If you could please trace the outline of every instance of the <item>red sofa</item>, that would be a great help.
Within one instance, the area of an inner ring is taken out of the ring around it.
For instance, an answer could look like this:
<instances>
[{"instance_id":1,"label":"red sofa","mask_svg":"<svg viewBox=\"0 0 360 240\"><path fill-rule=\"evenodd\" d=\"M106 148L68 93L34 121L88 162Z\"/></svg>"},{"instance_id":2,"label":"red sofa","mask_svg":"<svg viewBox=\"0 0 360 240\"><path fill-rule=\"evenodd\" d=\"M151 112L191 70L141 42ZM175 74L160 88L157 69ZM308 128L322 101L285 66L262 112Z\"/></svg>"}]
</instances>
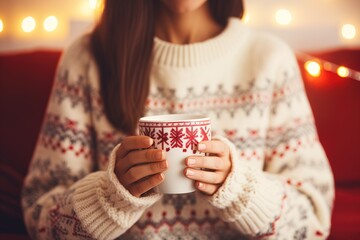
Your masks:
<instances>
[{"instance_id":1,"label":"red sofa","mask_svg":"<svg viewBox=\"0 0 360 240\"><path fill-rule=\"evenodd\" d=\"M0 239L28 239L22 218L20 203L20 194L22 182L28 166L37 137L52 83L55 69L61 53L60 50L37 50L37 51L0 54L0 175ZM341 78L330 72L324 72L320 78L315 79L303 72L305 85L309 99L313 109L321 141L329 158L334 172L336 183L336 198L332 221L332 227L330 239L360 239L360 82L352 79ZM360 49L355 50L338 50L316 53L315 55L333 62L347 66L360 71ZM299 59L300 67L304 63Z\"/></svg>"}]
</instances>

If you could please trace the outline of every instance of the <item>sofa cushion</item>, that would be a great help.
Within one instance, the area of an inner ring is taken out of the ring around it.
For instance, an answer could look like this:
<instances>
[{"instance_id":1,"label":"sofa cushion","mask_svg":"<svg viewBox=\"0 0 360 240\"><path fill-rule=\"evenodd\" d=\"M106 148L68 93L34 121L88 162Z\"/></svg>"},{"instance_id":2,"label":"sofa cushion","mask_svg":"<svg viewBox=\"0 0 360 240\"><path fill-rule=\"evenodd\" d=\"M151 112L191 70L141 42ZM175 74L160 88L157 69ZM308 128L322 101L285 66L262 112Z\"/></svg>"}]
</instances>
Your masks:
<instances>
[{"instance_id":1,"label":"sofa cushion","mask_svg":"<svg viewBox=\"0 0 360 240\"><path fill-rule=\"evenodd\" d=\"M354 239L359 239L360 233L360 187L358 186L356 187L338 187L336 191L336 200L335 205L333 211L332 224L331 235L330 239L336 240L339 239L345 239L350 240Z\"/></svg>"},{"instance_id":2,"label":"sofa cushion","mask_svg":"<svg viewBox=\"0 0 360 240\"><path fill-rule=\"evenodd\" d=\"M0 110L1 114L0 121L0 188L0 232L25 232L20 205L20 193L24 175L26 174L28 165L35 145L49 95L56 67L61 51L35 51L35 52L4 54L0 54Z\"/></svg>"},{"instance_id":3,"label":"sofa cushion","mask_svg":"<svg viewBox=\"0 0 360 240\"><path fill-rule=\"evenodd\" d=\"M328 71L323 71L318 78L313 78L302 69L306 91L314 114L320 140L326 152L333 170L336 182L338 184L358 183L360 188L360 91L360 81L348 78L341 78L335 73ZM313 55L339 65L343 65L358 71L360 71L360 49L337 50L315 53ZM300 61L300 65L303 66L303 61Z\"/></svg>"}]
</instances>

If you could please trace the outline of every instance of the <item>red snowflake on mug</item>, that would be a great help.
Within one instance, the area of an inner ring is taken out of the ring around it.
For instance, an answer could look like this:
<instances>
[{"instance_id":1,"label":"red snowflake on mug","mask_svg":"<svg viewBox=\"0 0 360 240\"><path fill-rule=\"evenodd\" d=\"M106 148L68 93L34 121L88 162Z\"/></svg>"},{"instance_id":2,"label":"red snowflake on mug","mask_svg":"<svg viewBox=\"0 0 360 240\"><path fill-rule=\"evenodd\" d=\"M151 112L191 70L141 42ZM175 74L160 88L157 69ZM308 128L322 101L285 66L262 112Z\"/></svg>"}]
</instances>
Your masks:
<instances>
[{"instance_id":1,"label":"red snowflake on mug","mask_svg":"<svg viewBox=\"0 0 360 240\"><path fill-rule=\"evenodd\" d=\"M189 128L186 128L186 135L185 139L189 139L188 140L186 143L186 148L190 148L189 147L193 150L194 150L198 143L198 140L196 139L198 136L198 130L197 128L193 129L193 127Z\"/></svg>"},{"instance_id":2,"label":"red snowflake on mug","mask_svg":"<svg viewBox=\"0 0 360 240\"><path fill-rule=\"evenodd\" d=\"M165 129L160 129L157 133L157 137L156 139L158 140L158 144L161 144L162 148L163 150L164 148L164 144L168 145L168 142L169 138L168 137L168 133L163 130Z\"/></svg>"},{"instance_id":3,"label":"red snowflake on mug","mask_svg":"<svg viewBox=\"0 0 360 240\"><path fill-rule=\"evenodd\" d=\"M201 133L202 137L202 141L206 141L210 140L210 132L209 134L210 130L211 129L207 129L205 126L204 128L200 128Z\"/></svg>"},{"instance_id":4,"label":"red snowflake on mug","mask_svg":"<svg viewBox=\"0 0 360 240\"><path fill-rule=\"evenodd\" d=\"M181 127L180 130L177 126L176 128L172 128L170 134L171 141L170 141L172 149L173 148L182 148L183 146L183 142L182 138L185 134L182 132L183 130Z\"/></svg>"},{"instance_id":5,"label":"red snowflake on mug","mask_svg":"<svg viewBox=\"0 0 360 240\"><path fill-rule=\"evenodd\" d=\"M149 128L144 128L143 133L144 135L149 137L153 139L155 139L155 129Z\"/></svg>"}]
</instances>

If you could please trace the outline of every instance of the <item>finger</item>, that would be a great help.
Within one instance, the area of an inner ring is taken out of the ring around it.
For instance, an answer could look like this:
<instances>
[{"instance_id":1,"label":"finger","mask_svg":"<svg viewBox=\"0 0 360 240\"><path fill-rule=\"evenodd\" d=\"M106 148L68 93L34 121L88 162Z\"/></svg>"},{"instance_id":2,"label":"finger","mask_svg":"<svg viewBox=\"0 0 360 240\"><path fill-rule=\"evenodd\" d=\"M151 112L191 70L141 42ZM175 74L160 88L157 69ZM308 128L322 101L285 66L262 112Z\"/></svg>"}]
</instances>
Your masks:
<instances>
[{"instance_id":1,"label":"finger","mask_svg":"<svg viewBox=\"0 0 360 240\"><path fill-rule=\"evenodd\" d=\"M162 161L165 160L165 152L160 149L147 149L143 150L137 150L129 152L121 161L117 161L116 166L117 171L120 173L124 173L134 166L137 165L152 162Z\"/></svg>"},{"instance_id":2,"label":"finger","mask_svg":"<svg viewBox=\"0 0 360 240\"><path fill-rule=\"evenodd\" d=\"M127 186L132 184L142 179L155 174L163 172L168 169L168 165L167 161L160 161L162 162L157 162L153 163L138 165L131 168L122 176L122 180L123 184Z\"/></svg>"},{"instance_id":3,"label":"finger","mask_svg":"<svg viewBox=\"0 0 360 240\"><path fill-rule=\"evenodd\" d=\"M146 136L132 136L124 138L117 152L117 156L118 158L122 158L126 156L130 151L138 149L148 148L153 144L153 140L150 138Z\"/></svg>"},{"instance_id":4,"label":"finger","mask_svg":"<svg viewBox=\"0 0 360 240\"><path fill-rule=\"evenodd\" d=\"M128 189L131 194L137 197L139 197L146 192L150 190L160 184L164 179L164 174L162 173L158 173L160 174L156 174L143 181L135 183L136 184L131 185Z\"/></svg>"},{"instance_id":5,"label":"finger","mask_svg":"<svg viewBox=\"0 0 360 240\"><path fill-rule=\"evenodd\" d=\"M134 165L152 162L162 161L165 160L165 153L163 150L159 149L144 149L146 150L141 150L129 152L126 156L125 158L124 158L128 165L132 166Z\"/></svg>"},{"instance_id":6,"label":"finger","mask_svg":"<svg viewBox=\"0 0 360 240\"><path fill-rule=\"evenodd\" d=\"M198 144L198 150L201 152L207 153L211 153L215 154L219 156L224 156L228 154L229 153L229 149L227 145L221 141L215 140L211 141L203 141Z\"/></svg>"},{"instance_id":7,"label":"finger","mask_svg":"<svg viewBox=\"0 0 360 240\"><path fill-rule=\"evenodd\" d=\"M192 168L202 168L221 171L226 169L229 167L229 163L225 162L222 158L215 156L204 156L206 157L198 156L190 156L190 157L186 159L186 165Z\"/></svg>"},{"instance_id":8,"label":"finger","mask_svg":"<svg viewBox=\"0 0 360 240\"><path fill-rule=\"evenodd\" d=\"M218 190L220 186L216 184L211 184L200 182L196 182L195 185L198 190L208 195L212 195Z\"/></svg>"},{"instance_id":9,"label":"finger","mask_svg":"<svg viewBox=\"0 0 360 240\"><path fill-rule=\"evenodd\" d=\"M190 178L190 179L206 183L214 184L218 184L222 183L225 179L226 178L226 174L224 172L218 171L213 172L201 170L191 168L187 168L186 167L185 172L186 177Z\"/></svg>"}]
</instances>

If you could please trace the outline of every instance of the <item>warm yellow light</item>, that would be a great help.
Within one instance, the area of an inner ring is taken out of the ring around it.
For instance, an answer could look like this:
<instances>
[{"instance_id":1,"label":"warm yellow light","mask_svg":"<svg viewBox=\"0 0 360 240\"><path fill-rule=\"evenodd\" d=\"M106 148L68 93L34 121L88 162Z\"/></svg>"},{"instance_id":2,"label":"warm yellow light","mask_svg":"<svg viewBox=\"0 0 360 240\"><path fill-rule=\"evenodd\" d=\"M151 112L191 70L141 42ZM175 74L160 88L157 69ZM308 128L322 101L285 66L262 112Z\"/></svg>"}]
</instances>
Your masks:
<instances>
[{"instance_id":1,"label":"warm yellow light","mask_svg":"<svg viewBox=\"0 0 360 240\"><path fill-rule=\"evenodd\" d=\"M97 9L99 5L99 1L97 0L89 0L89 6L92 10L96 10Z\"/></svg>"},{"instance_id":2,"label":"warm yellow light","mask_svg":"<svg viewBox=\"0 0 360 240\"><path fill-rule=\"evenodd\" d=\"M55 30L57 28L58 24L58 19L54 16L50 16L45 19L43 24L44 28L47 32L51 32Z\"/></svg>"},{"instance_id":3,"label":"warm yellow light","mask_svg":"<svg viewBox=\"0 0 360 240\"><path fill-rule=\"evenodd\" d=\"M36 25L36 22L34 18L30 16L29 16L25 18L24 18L22 22L22 30L25 32L31 32L35 29Z\"/></svg>"},{"instance_id":4,"label":"warm yellow light","mask_svg":"<svg viewBox=\"0 0 360 240\"><path fill-rule=\"evenodd\" d=\"M0 18L0 33L3 32L3 22Z\"/></svg>"},{"instance_id":5,"label":"warm yellow light","mask_svg":"<svg viewBox=\"0 0 360 240\"><path fill-rule=\"evenodd\" d=\"M318 62L314 61L307 61L305 64L305 68L306 70L311 76L316 77L320 76L321 70L320 64Z\"/></svg>"},{"instance_id":6,"label":"warm yellow light","mask_svg":"<svg viewBox=\"0 0 360 240\"><path fill-rule=\"evenodd\" d=\"M341 66L337 68L337 73L339 76L344 78L349 76L349 69L343 66Z\"/></svg>"},{"instance_id":7,"label":"warm yellow light","mask_svg":"<svg viewBox=\"0 0 360 240\"><path fill-rule=\"evenodd\" d=\"M345 39L354 39L356 35L356 29L354 25L350 24L346 24L342 26L342 31L341 29L342 35Z\"/></svg>"},{"instance_id":8,"label":"warm yellow light","mask_svg":"<svg viewBox=\"0 0 360 240\"><path fill-rule=\"evenodd\" d=\"M288 10L284 9L280 9L276 12L275 17L275 19L278 24L283 25L288 25L292 20L292 16L290 12Z\"/></svg>"},{"instance_id":9,"label":"warm yellow light","mask_svg":"<svg viewBox=\"0 0 360 240\"><path fill-rule=\"evenodd\" d=\"M250 17L248 13L245 13L243 17L242 16L242 20L244 23L248 23L250 19Z\"/></svg>"},{"instance_id":10,"label":"warm yellow light","mask_svg":"<svg viewBox=\"0 0 360 240\"><path fill-rule=\"evenodd\" d=\"M88 19L91 18L100 16L101 13L103 9L103 0L84 0L82 1L81 2L80 9L80 13L85 17Z\"/></svg>"}]
</instances>

